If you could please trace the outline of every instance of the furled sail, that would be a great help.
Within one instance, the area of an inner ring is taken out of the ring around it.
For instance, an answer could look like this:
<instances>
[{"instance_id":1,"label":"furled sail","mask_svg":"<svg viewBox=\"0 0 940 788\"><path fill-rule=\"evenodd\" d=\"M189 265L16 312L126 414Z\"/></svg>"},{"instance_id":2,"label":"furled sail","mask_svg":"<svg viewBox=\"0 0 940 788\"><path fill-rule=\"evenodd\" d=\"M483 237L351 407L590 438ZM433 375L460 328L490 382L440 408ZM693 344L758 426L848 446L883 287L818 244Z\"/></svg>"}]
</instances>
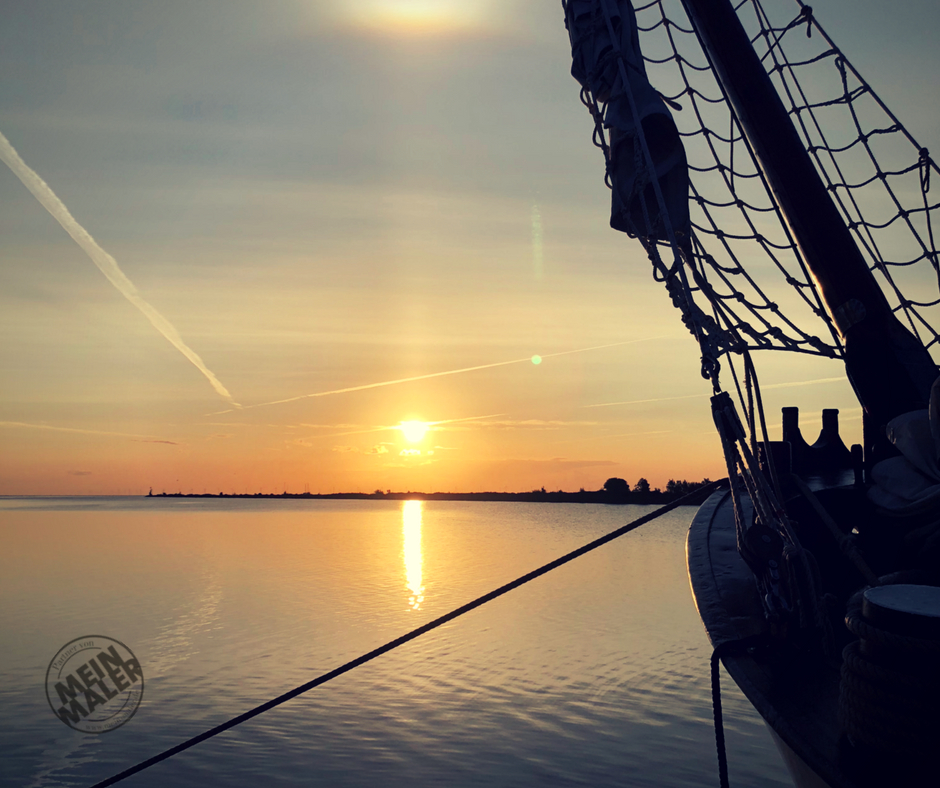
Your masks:
<instances>
[{"instance_id":1,"label":"furled sail","mask_svg":"<svg viewBox=\"0 0 940 788\"><path fill-rule=\"evenodd\" d=\"M674 120L662 97L649 82L640 47L636 16L629 0L600 4L593 0L569 0L566 9L566 21L572 48L572 76L600 102L606 106L602 123L609 133L610 149L609 177L612 190L611 227L631 235L669 243L670 227L676 238L688 238L690 231L688 201L689 183L685 152ZM658 182L661 201L657 199L653 178ZM647 155L652 163L652 177L646 161Z\"/></svg>"}]
</instances>

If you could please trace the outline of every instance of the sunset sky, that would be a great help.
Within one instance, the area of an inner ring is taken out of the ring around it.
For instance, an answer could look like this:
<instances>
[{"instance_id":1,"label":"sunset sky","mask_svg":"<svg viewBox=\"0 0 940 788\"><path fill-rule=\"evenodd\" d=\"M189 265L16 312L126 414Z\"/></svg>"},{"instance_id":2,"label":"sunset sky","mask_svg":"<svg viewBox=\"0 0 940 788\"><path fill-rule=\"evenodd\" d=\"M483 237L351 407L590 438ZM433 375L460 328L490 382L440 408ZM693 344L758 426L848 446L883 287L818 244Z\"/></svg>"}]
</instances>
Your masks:
<instances>
[{"instance_id":1,"label":"sunset sky","mask_svg":"<svg viewBox=\"0 0 940 788\"><path fill-rule=\"evenodd\" d=\"M73 217L92 238L77 243L9 167L0 164L0 494L82 494L295 491L598 489L610 475L664 485L667 479L724 476L697 351L637 244L610 229L602 158L591 142L591 121L578 99L560 4L554 0L193 0L25 1L5 4L0 32L0 132ZM940 115L935 86L940 54L933 41L940 14L934 3L818 0L814 12L923 145L940 150ZM781 405L800 405L805 436L814 439L821 407L840 407L846 442L860 440L860 415L837 362L777 355L762 367L768 411L776 429Z\"/></svg>"}]
</instances>

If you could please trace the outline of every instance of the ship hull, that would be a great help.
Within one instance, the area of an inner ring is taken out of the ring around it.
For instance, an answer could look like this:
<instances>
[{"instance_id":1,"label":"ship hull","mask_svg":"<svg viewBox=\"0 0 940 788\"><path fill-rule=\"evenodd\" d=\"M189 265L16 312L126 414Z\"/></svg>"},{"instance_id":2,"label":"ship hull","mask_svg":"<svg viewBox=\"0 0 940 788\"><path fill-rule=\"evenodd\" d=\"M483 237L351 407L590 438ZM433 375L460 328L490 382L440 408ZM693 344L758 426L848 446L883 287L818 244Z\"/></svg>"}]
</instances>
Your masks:
<instances>
[{"instance_id":1,"label":"ship hull","mask_svg":"<svg viewBox=\"0 0 940 788\"><path fill-rule=\"evenodd\" d=\"M691 525L687 543L687 559L693 595L708 636L720 655L723 666L767 724L796 785L800 787L858 788L858 784L842 767L842 745L838 713L839 671L824 660L790 652L784 655L772 648L760 645L768 633L754 577L737 552L733 509L730 494L725 491L713 494L699 510Z\"/></svg>"}]
</instances>

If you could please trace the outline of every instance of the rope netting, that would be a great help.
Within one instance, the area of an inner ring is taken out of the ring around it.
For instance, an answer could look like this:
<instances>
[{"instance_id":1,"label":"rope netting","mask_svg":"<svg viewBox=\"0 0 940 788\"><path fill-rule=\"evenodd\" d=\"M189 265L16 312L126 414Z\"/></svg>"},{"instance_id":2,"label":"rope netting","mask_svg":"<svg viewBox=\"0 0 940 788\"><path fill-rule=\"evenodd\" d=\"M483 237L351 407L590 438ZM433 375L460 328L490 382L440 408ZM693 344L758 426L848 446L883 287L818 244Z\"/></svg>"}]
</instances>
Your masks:
<instances>
[{"instance_id":1,"label":"rope netting","mask_svg":"<svg viewBox=\"0 0 940 788\"><path fill-rule=\"evenodd\" d=\"M639 224L627 231L647 243L656 279L670 284L683 279L689 283L681 297L669 289L688 326L708 347L704 355L751 349L779 349L835 357L842 356L842 343L812 278L680 0L655 0L635 8L644 65L650 82L669 106L688 158L691 237L685 241L690 253L682 254L673 247L671 267L660 259L671 242ZM774 18L761 0L743 0L736 10L832 196L894 310L929 349L940 343L940 275L932 219L940 204L930 201L930 175L937 165L894 116L818 24L809 6L785 4L783 19ZM604 150L611 187L610 94L587 86L582 91L582 99L595 118L594 143ZM596 25L604 22L601 4L580 2L597 8Z\"/></svg>"},{"instance_id":2,"label":"rope netting","mask_svg":"<svg viewBox=\"0 0 940 788\"><path fill-rule=\"evenodd\" d=\"M940 341L936 325L940 324L940 272L932 223L940 204L930 199L930 175L938 166L876 94L816 20L811 7L795 0L801 12L787 24L774 26L761 0L750 0L756 32L756 45L822 178L894 310L929 350Z\"/></svg>"},{"instance_id":3,"label":"rope netting","mask_svg":"<svg viewBox=\"0 0 940 788\"><path fill-rule=\"evenodd\" d=\"M694 270L695 291L706 300L716 321L738 339L736 348L779 349L831 356L841 355L841 344L808 271L728 101L680 3L660 0L638 8L638 28L651 82L677 111L673 115L688 156L690 175L690 204L693 254L687 262Z\"/></svg>"}]
</instances>

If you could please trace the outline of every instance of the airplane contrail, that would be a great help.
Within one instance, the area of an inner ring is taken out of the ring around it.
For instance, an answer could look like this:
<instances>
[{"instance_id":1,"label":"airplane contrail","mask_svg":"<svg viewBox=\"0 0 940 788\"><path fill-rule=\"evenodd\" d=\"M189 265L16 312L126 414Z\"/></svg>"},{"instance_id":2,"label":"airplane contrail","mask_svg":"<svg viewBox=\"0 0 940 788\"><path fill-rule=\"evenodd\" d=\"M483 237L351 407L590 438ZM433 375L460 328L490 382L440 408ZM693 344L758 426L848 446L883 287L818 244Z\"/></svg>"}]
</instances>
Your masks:
<instances>
[{"instance_id":1,"label":"airplane contrail","mask_svg":"<svg viewBox=\"0 0 940 788\"><path fill-rule=\"evenodd\" d=\"M398 379L367 384L321 392L299 395L289 398L250 405L240 406L242 410L288 403L310 398L315 398L335 395L423 380L527 362L539 364L542 359L566 355L660 339L670 335L663 335L596 346L547 354L543 356L534 356L452 370L438 372ZM232 412L232 409L206 414L210 416L221 415Z\"/></svg>"},{"instance_id":2,"label":"airplane contrail","mask_svg":"<svg viewBox=\"0 0 940 788\"><path fill-rule=\"evenodd\" d=\"M702 399L709 395L705 393L697 394L627 401L623 401L584 405L583 408L596 408L614 406L621 406L689 399ZM824 383L839 382L845 382L846 378L842 376L818 379L762 385L761 390L779 389L806 386Z\"/></svg>"},{"instance_id":3,"label":"airplane contrail","mask_svg":"<svg viewBox=\"0 0 940 788\"><path fill-rule=\"evenodd\" d=\"M136 440L151 440L151 442L174 443L170 441L155 440L155 436L107 431L56 426L44 424L40 424L10 421L0 421L0 428L26 428L78 434L98 435L130 438Z\"/></svg>"},{"instance_id":4,"label":"airplane contrail","mask_svg":"<svg viewBox=\"0 0 940 788\"><path fill-rule=\"evenodd\" d=\"M802 381L788 382L764 385L760 386L762 390L797 387L804 386L813 385L821 383L840 382L848 382L845 376L834 377Z\"/></svg>"},{"instance_id":5,"label":"airplane contrail","mask_svg":"<svg viewBox=\"0 0 940 788\"><path fill-rule=\"evenodd\" d=\"M136 288L119 267L115 259L102 248L71 214L63 203L41 177L25 163L5 136L0 132L0 158L82 249L117 290L149 320L151 324L205 376L217 393L236 407L240 407L225 387L207 367L198 354L187 345L172 324L142 297Z\"/></svg>"},{"instance_id":6,"label":"airplane contrail","mask_svg":"<svg viewBox=\"0 0 940 788\"><path fill-rule=\"evenodd\" d=\"M665 401L692 399L700 399L707 395L704 394L692 394L679 396L654 398L628 401L621 401L593 404L585 405L580 407L587 408L597 408L615 406L623 406L639 404L664 402Z\"/></svg>"}]
</instances>

